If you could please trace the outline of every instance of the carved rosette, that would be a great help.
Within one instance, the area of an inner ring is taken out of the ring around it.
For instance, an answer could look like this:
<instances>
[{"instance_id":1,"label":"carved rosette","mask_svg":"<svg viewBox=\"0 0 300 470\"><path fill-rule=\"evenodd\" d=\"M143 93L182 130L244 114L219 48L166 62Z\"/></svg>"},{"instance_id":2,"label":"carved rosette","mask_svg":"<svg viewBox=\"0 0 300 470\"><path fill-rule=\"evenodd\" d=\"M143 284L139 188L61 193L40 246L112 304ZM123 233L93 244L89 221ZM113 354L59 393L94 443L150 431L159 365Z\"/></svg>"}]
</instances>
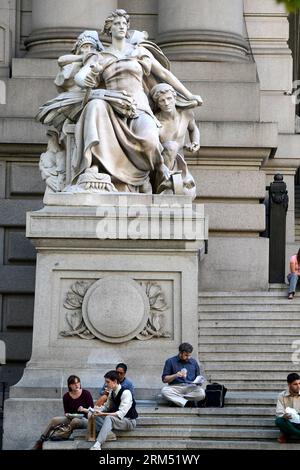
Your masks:
<instances>
[{"instance_id":1,"label":"carved rosette","mask_svg":"<svg viewBox=\"0 0 300 470\"><path fill-rule=\"evenodd\" d=\"M165 318L164 312L169 309L162 289L156 282L137 282L128 277L115 275L105 277L95 281L76 281L67 293L64 306L68 311L65 317L69 330L60 331L60 336L78 336L84 339L91 339L96 338L111 343L120 343L128 341L134 338L141 340L163 337L170 337L169 333L164 330Z\"/></svg>"},{"instance_id":2,"label":"carved rosette","mask_svg":"<svg viewBox=\"0 0 300 470\"><path fill-rule=\"evenodd\" d=\"M82 315L82 305L83 299L88 289L94 281L76 281L71 287L69 292L67 293L65 303L64 301L64 306L68 311L65 316L66 322L70 329L66 331L61 331L60 334L62 336L78 336L84 339L91 339L95 337L87 328L83 320Z\"/></svg>"}]
</instances>

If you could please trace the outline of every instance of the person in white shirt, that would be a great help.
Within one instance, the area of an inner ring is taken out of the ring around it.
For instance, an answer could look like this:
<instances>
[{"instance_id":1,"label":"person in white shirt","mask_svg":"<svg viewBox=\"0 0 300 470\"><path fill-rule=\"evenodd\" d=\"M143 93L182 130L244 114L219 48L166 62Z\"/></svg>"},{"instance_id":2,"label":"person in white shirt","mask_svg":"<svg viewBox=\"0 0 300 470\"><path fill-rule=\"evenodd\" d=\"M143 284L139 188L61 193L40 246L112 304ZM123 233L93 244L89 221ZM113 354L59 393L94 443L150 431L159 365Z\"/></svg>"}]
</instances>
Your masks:
<instances>
[{"instance_id":1,"label":"person in white shirt","mask_svg":"<svg viewBox=\"0 0 300 470\"><path fill-rule=\"evenodd\" d=\"M299 416L300 410L300 376L296 373L290 373L287 377L288 388L284 391L279 394L277 402L276 411L276 418L275 422L276 426L278 426L282 433L280 437L278 438L278 442L283 443L287 443L289 438L293 438L300 439L300 424L297 424L290 413L289 414L289 409L293 409Z\"/></svg>"},{"instance_id":2,"label":"person in white shirt","mask_svg":"<svg viewBox=\"0 0 300 470\"><path fill-rule=\"evenodd\" d=\"M96 428L99 432L95 443L89 450L101 450L101 446L107 439L108 434L114 429L128 431L133 430L136 426L136 420L138 416L135 401L130 390L124 389L119 382L119 375L115 370L111 370L104 375L105 383L109 391L108 398L104 405L94 412L96 419Z\"/></svg>"}]
</instances>

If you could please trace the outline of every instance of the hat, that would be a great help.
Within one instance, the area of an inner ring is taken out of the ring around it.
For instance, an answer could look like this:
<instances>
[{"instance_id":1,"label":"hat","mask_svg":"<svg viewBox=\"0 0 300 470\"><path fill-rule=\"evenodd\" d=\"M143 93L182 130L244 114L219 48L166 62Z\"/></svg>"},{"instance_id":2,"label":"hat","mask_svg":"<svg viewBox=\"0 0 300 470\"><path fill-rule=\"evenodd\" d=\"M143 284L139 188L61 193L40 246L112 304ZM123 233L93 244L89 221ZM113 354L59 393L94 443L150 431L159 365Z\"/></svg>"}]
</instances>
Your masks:
<instances>
[{"instance_id":1,"label":"hat","mask_svg":"<svg viewBox=\"0 0 300 470\"><path fill-rule=\"evenodd\" d=\"M92 44L95 48L95 49L100 51L104 49L103 45L99 39L97 31L93 30L86 30L79 35L75 44L72 50L72 52L76 52L83 44Z\"/></svg>"}]
</instances>

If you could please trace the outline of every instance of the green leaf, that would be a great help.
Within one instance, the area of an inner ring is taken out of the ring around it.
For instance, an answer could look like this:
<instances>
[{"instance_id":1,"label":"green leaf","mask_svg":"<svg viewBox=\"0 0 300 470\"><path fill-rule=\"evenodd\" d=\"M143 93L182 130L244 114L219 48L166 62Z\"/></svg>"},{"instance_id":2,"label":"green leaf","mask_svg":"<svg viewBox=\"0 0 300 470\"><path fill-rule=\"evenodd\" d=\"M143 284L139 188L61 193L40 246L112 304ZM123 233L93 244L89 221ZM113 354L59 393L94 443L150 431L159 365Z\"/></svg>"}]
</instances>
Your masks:
<instances>
[{"instance_id":1,"label":"green leaf","mask_svg":"<svg viewBox=\"0 0 300 470\"><path fill-rule=\"evenodd\" d=\"M292 12L296 12L300 7L300 0L276 0L278 4L279 3L284 3L286 7L287 11Z\"/></svg>"}]
</instances>

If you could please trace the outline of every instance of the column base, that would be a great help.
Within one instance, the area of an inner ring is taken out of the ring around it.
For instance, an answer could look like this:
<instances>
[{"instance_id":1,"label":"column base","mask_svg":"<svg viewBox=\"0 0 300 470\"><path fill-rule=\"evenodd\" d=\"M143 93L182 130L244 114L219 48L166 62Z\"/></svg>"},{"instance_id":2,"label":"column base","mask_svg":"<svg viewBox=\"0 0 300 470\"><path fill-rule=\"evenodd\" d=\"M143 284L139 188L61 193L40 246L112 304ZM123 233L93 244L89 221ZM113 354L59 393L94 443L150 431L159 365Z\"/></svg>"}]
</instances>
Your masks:
<instances>
[{"instance_id":1,"label":"column base","mask_svg":"<svg viewBox=\"0 0 300 470\"><path fill-rule=\"evenodd\" d=\"M209 30L206 31L192 30L186 31L170 31L160 34L157 39L157 44L161 47L163 51L170 60L187 61L250 61L249 48L246 40L241 36L236 34Z\"/></svg>"},{"instance_id":2,"label":"column base","mask_svg":"<svg viewBox=\"0 0 300 470\"><path fill-rule=\"evenodd\" d=\"M57 27L55 28L45 28L33 31L25 42L25 45L28 51L26 55L27 57L38 58L53 58L57 59L61 54L70 53L78 36L83 30L83 28L69 27L71 28L63 27Z\"/></svg>"}]
</instances>

